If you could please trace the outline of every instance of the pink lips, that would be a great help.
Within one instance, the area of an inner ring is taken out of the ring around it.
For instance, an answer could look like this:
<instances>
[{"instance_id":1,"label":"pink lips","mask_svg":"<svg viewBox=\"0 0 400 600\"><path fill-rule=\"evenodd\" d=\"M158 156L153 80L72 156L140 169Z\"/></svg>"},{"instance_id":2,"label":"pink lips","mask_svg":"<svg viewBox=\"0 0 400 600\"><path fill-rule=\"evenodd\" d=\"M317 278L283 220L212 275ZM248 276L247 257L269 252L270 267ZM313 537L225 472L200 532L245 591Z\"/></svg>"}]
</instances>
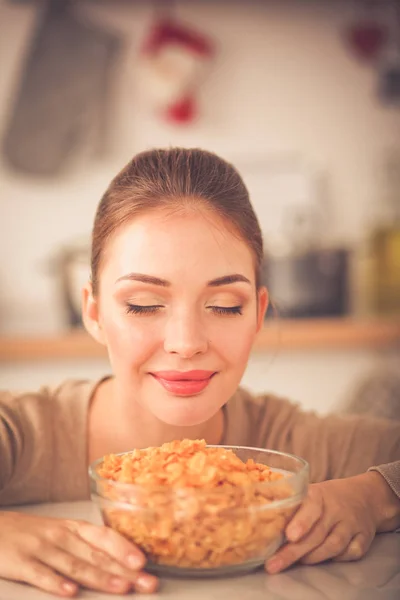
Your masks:
<instances>
[{"instance_id":1,"label":"pink lips","mask_svg":"<svg viewBox=\"0 0 400 600\"><path fill-rule=\"evenodd\" d=\"M150 373L167 391L176 395L185 396L193 395L201 392L207 387L215 371L197 370L183 372L177 371L161 371Z\"/></svg>"}]
</instances>

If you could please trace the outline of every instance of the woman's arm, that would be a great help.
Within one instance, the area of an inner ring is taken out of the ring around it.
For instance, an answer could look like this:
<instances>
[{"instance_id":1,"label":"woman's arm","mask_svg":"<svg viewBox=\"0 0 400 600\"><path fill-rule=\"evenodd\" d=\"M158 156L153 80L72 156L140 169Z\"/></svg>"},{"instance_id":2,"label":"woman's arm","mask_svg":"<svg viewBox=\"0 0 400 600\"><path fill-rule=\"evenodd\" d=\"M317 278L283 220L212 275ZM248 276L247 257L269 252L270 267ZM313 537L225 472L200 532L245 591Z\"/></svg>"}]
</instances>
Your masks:
<instances>
[{"instance_id":1,"label":"woman's arm","mask_svg":"<svg viewBox=\"0 0 400 600\"><path fill-rule=\"evenodd\" d=\"M366 553L377 532L392 531L400 526L400 422L367 417L334 415L322 416L301 411L298 407L274 398L275 419L269 410L269 431L264 440L268 447L272 447L302 456L310 463L312 484L306 499L287 527L286 533L288 542L266 565L270 573L281 571L297 561L312 564L330 559L347 561L358 559ZM268 438L274 440L270 444Z\"/></svg>"},{"instance_id":2,"label":"woman's arm","mask_svg":"<svg viewBox=\"0 0 400 600\"><path fill-rule=\"evenodd\" d=\"M47 591L64 596L75 596L80 586L111 593L125 593L132 589L142 593L155 591L158 583L156 578L141 571L146 559L137 548L117 533L106 527L100 527L84 522L46 518L14 512L2 511L0 507L0 578L22 581ZM87 480L85 461L82 457L82 465L75 465L77 455L71 445L59 444L59 439L67 438L73 431L72 425L77 422L76 416L85 410L85 406L75 392L70 399L60 387L58 394L51 394L46 390L32 394L13 395L7 392L0 392L0 506L53 500L53 489L64 489L52 479L67 478L78 479L82 472ZM79 411L73 410L74 402L79 403ZM80 433L78 423L74 431ZM84 444L86 439L82 426Z\"/></svg>"},{"instance_id":3,"label":"woman's arm","mask_svg":"<svg viewBox=\"0 0 400 600\"><path fill-rule=\"evenodd\" d=\"M17 397L9 392L0 392L0 498L3 491L11 480L16 470L16 466L21 457L23 450L23 434L21 430Z\"/></svg>"},{"instance_id":4,"label":"woman's arm","mask_svg":"<svg viewBox=\"0 0 400 600\"><path fill-rule=\"evenodd\" d=\"M372 476L375 472L379 477L375 476L375 479L386 492L387 501L389 504L391 499L393 503L396 498L400 500L400 460L390 463L370 468L369 472ZM390 507L387 512L383 512L382 516L383 520L382 527L378 531L389 531L395 528L400 528L400 521L393 525L390 519ZM387 506L383 498L379 505L383 507ZM383 485L383 480L384 482L387 485Z\"/></svg>"},{"instance_id":5,"label":"woman's arm","mask_svg":"<svg viewBox=\"0 0 400 600\"><path fill-rule=\"evenodd\" d=\"M51 593L66 597L76 596L80 586L90 589L117 594L125 594L133 589L141 593L153 593L158 585L158 579L142 571L146 558L132 543L108 527L100 527L87 522L42 517L14 512L0 512L0 578L24 582Z\"/></svg>"},{"instance_id":6,"label":"woman's arm","mask_svg":"<svg viewBox=\"0 0 400 600\"><path fill-rule=\"evenodd\" d=\"M360 476L364 478L367 491L371 491L374 501L374 506L376 510L376 515L375 519L377 524L377 533L394 531L400 528L400 494L393 489L379 472L371 471ZM400 460L396 463L392 463L393 467L400 469Z\"/></svg>"},{"instance_id":7,"label":"woman's arm","mask_svg":"<svg viewBox=\"0 0 400 600\"><path fill-rule=\"evenodd\" d=\"M285 569L294 563L313 564L328 560L345 561L357 560L366 554L376 533L392 531L400 526L400 499L378 472L371 471L366 473L343 479L336 479L311 485L306 499L287 527L286 534L288 541L266 564L268 572L275 573Z\"/></svg>"},{"instance_id":8,"label":"woman's arm","mask_svg":"<svg viewBox=\"0 0 400 600\"><path fill-rule=\"evenodd\" d=\"M279 572L298 560L310 564L333 558L337 560L354 560L366 553L377 531L393 531L400 525L400 422L374 418L334 414L325 416L303 411L298 405L273 396L254 397L241 389L228 409L228 428L225 442L269 448L301 456L309 462L311 483L308 495L301 507L288 525L286 533L288 541L266 565L269 572Z\"/></svg>"},{"instance_id":9,"label":"woman's arm","mask_svg":"<svg viewBox=\"0 0 400 600\"><path fill-rule=\"evenodd\" d=\"M44 387L36 392L16 393L0 392L0 506L9 506L36 502L81 500L90 498L87 470L87 419L89 402L96 382L70 380L53 389Z\"/></svg>"},{"instance_id":10,"label":"woman's arm","mask_svg":"<svg viewBox=\"0 0 400 600\"><path fill-rule=\"evenodd\" d=\"M49 481L51 473L53 446L52 413L50 404L44 391L35 393L13 394L9 392L0 392L0 506L39 501L45 501L49 499Z\"/></svg>"},{"instance_id":11,"label":"woman's arm","mask_svg":"<svg viewBox=\"0 0 400 600\"><path fill-rule=\"evenodd\" d=\"M230 419L237 421L237 430L234 434L240 434L243 429L248 430L244 439L238 438L247 445L255 445L293 453L306 459L310 465L310 479L313 483L334 479L354 476L365 472L372 467L379 467L381 473L399 496L400 490L400 468L381 466L400 461L400 421L392 421L373 417L353 415L331 414L325 416L301 410L299 406L286 400L271 396L252 397L242 392L242 402L238 403Z\"/></svg>"}]
</instances>

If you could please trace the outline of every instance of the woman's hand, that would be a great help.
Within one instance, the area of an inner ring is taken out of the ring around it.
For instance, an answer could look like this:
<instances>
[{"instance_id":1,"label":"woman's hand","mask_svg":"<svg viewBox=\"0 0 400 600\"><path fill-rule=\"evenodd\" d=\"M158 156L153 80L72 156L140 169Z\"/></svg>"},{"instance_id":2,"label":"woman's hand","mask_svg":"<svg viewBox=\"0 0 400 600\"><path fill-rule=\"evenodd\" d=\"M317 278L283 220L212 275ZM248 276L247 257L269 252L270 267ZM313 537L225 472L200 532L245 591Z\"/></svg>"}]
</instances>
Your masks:
<instances>
[{"instance_id":1,"label":"woman's hand","mask_svg":"<svg viewBox=\"0 0 400 600\"><path fill-rule=\"evenodd\" d=\"M78 592L79 586L110 593L121 594L134 590L143 593L151 593L157 589L157 578L141 571L145 563L144 555L130 542L110 528L97 526L84 521L78 521L47 518L12 512L0 512L0 577L29 584L55 594L66 596L73 596Z\"/></svg>"},{"instance_id":2,"label":"woman's hand","mask_svg":"<svg viewBox=\"0 0 400 600\"><path fill-rule=\"evenodd\" d=\"M361 475L345 479L332 480L311 485L307 497L288 525L286 531L287 542L266 564L266 569L270 574L282 571L294 563L313 564L332 559L339 561L350 561L359 559L367 552L377 531L387 531L397 526L400 512L400 501L380 474L376 472L368 472Z\"/></svg>"}]
</instances>

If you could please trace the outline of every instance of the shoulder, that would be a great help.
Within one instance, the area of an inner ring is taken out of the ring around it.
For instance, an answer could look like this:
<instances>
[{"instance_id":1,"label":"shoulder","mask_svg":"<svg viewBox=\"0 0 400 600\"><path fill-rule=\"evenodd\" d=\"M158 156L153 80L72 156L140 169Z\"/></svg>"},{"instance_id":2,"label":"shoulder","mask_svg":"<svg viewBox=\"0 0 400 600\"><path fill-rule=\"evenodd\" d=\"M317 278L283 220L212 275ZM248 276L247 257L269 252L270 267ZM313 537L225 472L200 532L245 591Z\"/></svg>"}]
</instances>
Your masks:
<instances>
[{"instance_id":1,"label":"shoulder","mask_svg":"<svg viewBox=\"0 0 400 600\"><path fill-rule=\"evenodd\" d=\"M86 455L87 417L90 400L99 381L68 380L56 386L44 386L34 392L18 392L0 391L0 453L1 459L0 480L0 505L84 497L86 493Z\"/></svg>"},{"instance_id":2,"label":"shoulder","mask_svg":"<svg viewBox=\"0 0 400 600\"><path fill-rule=\"evenodd\" d=\"M297 404L271 394L254 395L240 388L227 404L224 443L231 445L240 445L269 448L301 456L309 462L311 467L311 481L322 481L326 479L351 476L362 472L374 465L381 465L399 460L400 454L400 421L389 420L363 415L351 415L340 413L332 413L325 415L303 409Z\"/></svg>"},{"instance_id":3,"label":"shoulder","mask_svg":"<svg viewBox=\"0 0 400 600\"><path fill-rule=\"evenodd\" d=\"M21 417L25 413L47 411L56 403L63 404L67 404L77 399L81 399L90 396L97 382L86 380L67 380L56 386L43 386L35 391L26 391L18 390L14 391L0 390L0 416L7 415L11 416L14 415L14 418Z\"/></svg>"},{"instance_id":4,"label":"shoulder","mask_svg":"<svg viewBox=\"0 0 400 600\"><path fill-rule=\"evenodd\" d=\"M226 415L229 437L237 437L242 432L241 438L262 444L269 443L279 445L281 440L285 439L287 443L298 438L304 439L308 436L315 438L325 437L339 440L342 437L364 438L373 434L374 439L379 440L387 436L386 444L391 441L400 444L400 421L384 419L367 415L352 415L339 412L326 414L320 414L315 411L305 410L300 404L275 395L266 393L261 395L253 394L240 387L229 401L226 408Z\"/></svg>"},{"instance_id":5,"label":"shoulder","mask_svg":"<svg viewBox=\"0 0 400 600\"><path fill-rule=\"evenodd\" d=\"M0 422L5 429L5 433L17 439L25 428L30 429L34 428L40 418L48 418L49 410L48 410L51 399L48 387L42 387L36 391L0 391Z\"/></svg>"},{"instance_id":6,"label":"shoulder","mask_svg":"<svg viewBox=\"0 0 400 600\"><path fill-rule=\"evenodd\" d=\"M283 410L294 411L298 413L302 412L299 404L286 398L281 397L271 393L255 394L240 386L233 397L229 400L228 409L232 409L240 407L255 413L260 413L265 412L272 413Z\"/></svg>"},{"instance_id":7,"label":"shoulder","mask_svg":"<svg viewBox=\"0 0 400 600\"><path fill-rule=\"evenodd\" d=\"M2 425L3 433L16 440L22 436L26 440L31 436L36 436L39 430L43 434L50 431L59 419L64 422L76 421L77 416L83 418L87 411L90 399L99 382L87 380L67 380L56 386L43 386L35 391L0 391L0 421Z\"/></svg>"},{"instance_id":8,"label":"shoulder","mask_svg":"<svg viewBox=\"0 0 400 600\"><path fill-rule=\"evenodd\" d=\"M51 400L56 409L60 410L65 413L84 412L87 410L91 399L96 389L103 380L103 378L98 380L79 380L71 379L63 381L60 385L48 388L48 393Z\"/></svg>"},{"instance_id":9,"label":"shoulder","mask_svg":"<svg viewBox=\"0 0 400 600\"><path fill-rule=\"evenodd\" d=\"M226 424L225 435L226 444L263 445L268 433L273 435L275 430L280 428L280 423L287 427L294 424L302 414L299 404L273 394L253 394L241 386L227 404L225 411Z\"/></svg>"}]
</instances>

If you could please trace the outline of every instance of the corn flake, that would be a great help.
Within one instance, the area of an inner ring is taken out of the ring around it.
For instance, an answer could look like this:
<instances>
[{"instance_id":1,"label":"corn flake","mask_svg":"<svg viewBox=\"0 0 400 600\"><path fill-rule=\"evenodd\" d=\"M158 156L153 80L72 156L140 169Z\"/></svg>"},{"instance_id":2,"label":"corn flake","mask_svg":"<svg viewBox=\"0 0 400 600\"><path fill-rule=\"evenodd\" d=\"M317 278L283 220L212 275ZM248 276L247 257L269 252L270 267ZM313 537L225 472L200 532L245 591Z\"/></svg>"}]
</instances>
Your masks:
<instances>
[{"instance_id":1,"label":"corn flake","mask_svg":"<svg viewBox=\"0 0 400 600\"><path fill-rule=\"evenodd\" d=\"M291 506L280 509L267 506L273 501L288 498L295 492L284 482L276 486L264 486L264 482L278 482L283 479L283 475L251 459L244 462L231 450L221 447L207 447L205 440L184 440L170 442L158 447L139 449L120 455L106 455L97 473L103 478L122 483L133 484L122 491L114 486L103 487L103 495L109 499L127 503L131 506L130 510L122 508L103 508L103 516L106 523L139 546L153 562L172 566L196 568L212 568L240 563L263 556L268 545L280 537L297 506Z\"/></svg>"}]
</instances>

